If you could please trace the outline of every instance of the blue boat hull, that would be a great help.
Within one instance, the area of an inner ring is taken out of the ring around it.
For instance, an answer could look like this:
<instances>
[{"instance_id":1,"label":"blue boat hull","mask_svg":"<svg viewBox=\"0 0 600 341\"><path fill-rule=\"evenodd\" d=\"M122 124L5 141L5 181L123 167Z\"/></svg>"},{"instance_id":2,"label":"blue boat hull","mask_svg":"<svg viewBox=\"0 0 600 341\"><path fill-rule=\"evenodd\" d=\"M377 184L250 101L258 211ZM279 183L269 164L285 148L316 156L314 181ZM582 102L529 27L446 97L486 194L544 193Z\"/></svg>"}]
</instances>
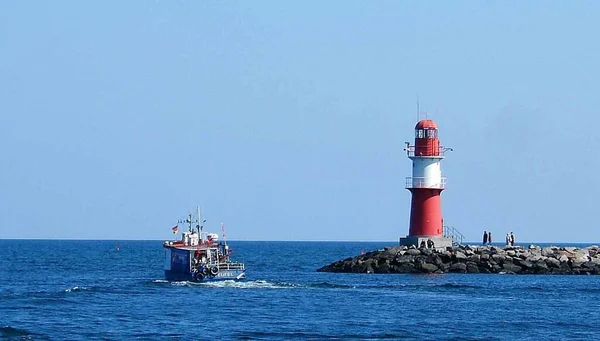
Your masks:
<instances>
[{"instance_id":1,"label":"blue boat hull","mask_svg":"<svg viewBox=\"0 0 600 341\"><path fill-rule=\"evenodd\" d=\"M168 270L165 270L165 279L169 281L179 281L202 282L209 282L230 280L237 281L245 280L245 276L243 272L236 272L235 275L230 276L226 275L216 276L208 276L200 278L189 272L180 272Z\"/></svg>"},{"instance_id":2,"label":"blue boat hull","mask_svg":"<svg viewBox=\"0 0 600 341\"><path fill-rule=\"evenodd\" d=\"M197 263L193 265L194 262L199 262L195 255L200 255L197 248L165 246L165 268L164 266L165 279L171 281L185 281L202 282L232 280L236 281L245 279L245 269L242 263L229 262L226 259L219 263L215 262L218 254L218 250L216 246L211 248L213 257L213 263Z\"/></svg>"}]
</instances>

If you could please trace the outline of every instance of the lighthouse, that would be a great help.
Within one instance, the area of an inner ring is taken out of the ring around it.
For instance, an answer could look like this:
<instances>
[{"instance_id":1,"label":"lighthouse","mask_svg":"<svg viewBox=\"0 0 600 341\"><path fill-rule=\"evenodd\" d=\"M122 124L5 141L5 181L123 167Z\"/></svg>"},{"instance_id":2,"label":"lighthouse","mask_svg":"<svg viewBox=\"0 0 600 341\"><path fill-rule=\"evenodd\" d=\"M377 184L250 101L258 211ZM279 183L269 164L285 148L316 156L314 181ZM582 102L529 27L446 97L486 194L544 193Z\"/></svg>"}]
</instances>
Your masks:
<instances>
[{"instance_id":1,"label":"lighthouse","mask_svg":"<svg viewBox=\"0 0 600 341\"><path fill-rule=\"evenodd\" d=\"M406 187L411 193L411 203L409 233L406 237L400 239L400 245L414 245L418 247L433 242L434 248L440 248L452 246L452 238L444 236L443 218L441 208L441 194L446 185L446 178L442 177L441 162L444 158L445 152L452 149L443 147L439 140L437 123L430 119L419 120L415 127L415 133L414 146L406 141L406 150L408 157L412 162L412 176L406 178Z\"/></svg>"}]
</instances>

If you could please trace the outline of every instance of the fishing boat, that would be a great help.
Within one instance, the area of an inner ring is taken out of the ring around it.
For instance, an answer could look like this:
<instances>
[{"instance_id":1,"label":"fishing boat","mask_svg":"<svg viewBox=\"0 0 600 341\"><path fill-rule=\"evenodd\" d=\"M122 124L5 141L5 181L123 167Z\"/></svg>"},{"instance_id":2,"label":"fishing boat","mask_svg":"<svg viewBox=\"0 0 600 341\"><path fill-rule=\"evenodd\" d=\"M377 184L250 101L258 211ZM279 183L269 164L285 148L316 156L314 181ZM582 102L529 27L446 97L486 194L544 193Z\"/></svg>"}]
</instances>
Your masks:
<instances>
[{"instance_id":1,"label":"fishing boat","mask_svg":"<svg viewBox=\"0 0 600 341\"><path fill-rule=\"evenodd\" d=\"M221 226L224 240L219 240L219 235L215 233L207 233L203 231L203 225L206 220L201 220L200 208L197 208L197 220L189 213L187 219L178 221L172 229L174 235L179 231L179 224L188 224L188 230L181 233L181 240L166 241L162 244L165 251L165 266L164 271L166 280L175 281L205 282L212 281L233 280L237 281L245 279L246 275L245 265L241 262L235 262L230 259L232 251L226 243L223 222Z\"/></svg>"}]
</instances>

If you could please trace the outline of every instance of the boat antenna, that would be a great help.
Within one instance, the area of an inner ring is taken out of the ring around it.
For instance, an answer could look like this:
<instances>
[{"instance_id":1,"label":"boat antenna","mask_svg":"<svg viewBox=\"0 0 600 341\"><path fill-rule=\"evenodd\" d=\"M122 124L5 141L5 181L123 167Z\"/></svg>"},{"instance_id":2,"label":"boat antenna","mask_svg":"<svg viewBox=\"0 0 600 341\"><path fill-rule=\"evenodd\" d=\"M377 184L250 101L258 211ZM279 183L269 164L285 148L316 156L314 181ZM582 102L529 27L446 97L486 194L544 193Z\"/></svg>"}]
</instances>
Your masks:
<instances>
[{"instance_id":1,"label":"boat antenna","mask_svg":"<svg viewBox=\"0 0 600 341\"><path fill-rule=\"evenodd\" d=\"M188 219L184 222L188 223L189 227L189 232L193 232L193 225L192 225L193 223L191 211L189 214L188 212Z\"/></svg>"},{"instance_id":2,"label":"boat antenna","mask_svg":"<svg viewBox=\"0 0 600 341\"><path fill-rule=\"evenodd\" d=\"M223 239L225 247L227 245L226 236L225 230L225 226L223 222L221 222L221 226Z\"/></svg>"},{"instance_id":3,"label":"boat antenna","mask_svg":"<svg viewBox=\"0 0 600 341\"><path fill-rule=\"evenodd\" d=\"M202 234L203 229L203 225L206 221L207 220L202 220L200 207L198 205L197 208L197 212L198 218L197 223L198 223L196 227L197 227L199 235L200 235L201 241L204 241Z\"/></svg>"}]
</instances>

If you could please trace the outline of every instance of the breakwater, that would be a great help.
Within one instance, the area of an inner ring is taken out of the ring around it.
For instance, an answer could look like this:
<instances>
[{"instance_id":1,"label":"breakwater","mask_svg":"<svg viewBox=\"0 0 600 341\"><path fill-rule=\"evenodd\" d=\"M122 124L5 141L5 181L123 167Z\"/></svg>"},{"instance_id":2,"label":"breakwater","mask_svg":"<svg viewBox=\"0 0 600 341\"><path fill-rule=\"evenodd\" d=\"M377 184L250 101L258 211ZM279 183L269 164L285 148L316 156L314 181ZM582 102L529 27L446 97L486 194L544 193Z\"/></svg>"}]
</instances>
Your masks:
<instances>
[{"instance_id":1,"label":"breakwater","mask_svg":"<svg viewBox=\"0 0 600 341\"><path fill-rule=\"evenodd\" d=\"M322 267L316 271L321 272L360 273L494 273L519 274L567 274L600 275L600 251L598 246L590 246L585 248L549 246L543 247L532 245L528 247L514 246L501 247L495 246L476 246L463 245L456 247L449 247L445 249L434 249L399 246L373 251L357 256L338 261Z\"/></svg>"}]
</instances>

